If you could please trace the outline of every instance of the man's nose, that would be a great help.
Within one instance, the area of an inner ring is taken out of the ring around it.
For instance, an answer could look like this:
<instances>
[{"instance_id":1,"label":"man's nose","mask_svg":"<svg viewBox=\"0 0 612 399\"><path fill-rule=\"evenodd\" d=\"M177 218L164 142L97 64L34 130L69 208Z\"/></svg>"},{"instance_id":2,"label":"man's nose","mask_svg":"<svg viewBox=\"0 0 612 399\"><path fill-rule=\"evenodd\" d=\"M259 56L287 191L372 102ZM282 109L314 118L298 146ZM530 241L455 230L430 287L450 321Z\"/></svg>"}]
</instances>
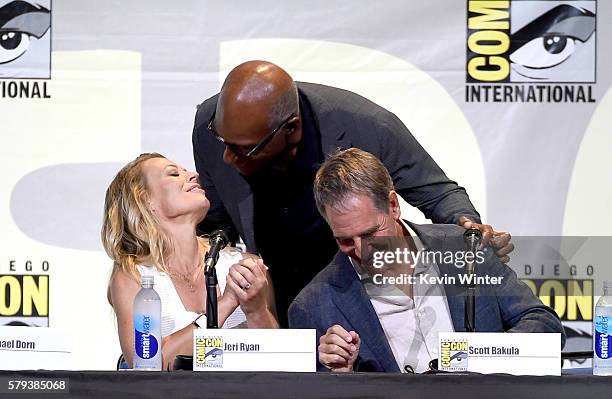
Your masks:
<instances>
[{"instance_id":1,"label":"man's nose","mask_svg":"<svg viewBox=\"0 0 612 399\"><path fill-rule=\"evenodd\" d=\"M223 155L223 160L226 164L230 165L234 165L236 161L237 156L231 151L226 147L224 150Z\"/></svg>"}]
</instances>

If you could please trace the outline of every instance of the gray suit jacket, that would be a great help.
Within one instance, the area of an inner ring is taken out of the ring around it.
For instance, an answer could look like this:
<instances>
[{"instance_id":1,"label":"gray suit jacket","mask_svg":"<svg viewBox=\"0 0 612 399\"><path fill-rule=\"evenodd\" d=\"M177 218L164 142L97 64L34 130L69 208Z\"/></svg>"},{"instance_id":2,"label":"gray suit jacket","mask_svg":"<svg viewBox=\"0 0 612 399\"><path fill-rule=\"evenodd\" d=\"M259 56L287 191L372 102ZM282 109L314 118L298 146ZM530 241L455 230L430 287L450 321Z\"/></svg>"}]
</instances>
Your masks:
<instances>
[{"instance_id":1,"label":"gray suit jacket","mask_svg":"<svg viewBox=\"0 0 612 399\"><path fill-rule=\"evenodd\" d=\"M298 83L300 99L309 103L312 109L317 130L320 134L323 153L327 156L340 149L355 147L370 152L384 163L393 179L396 190L407 202L423 211L426 216L437 223L457 223L459 215L468 215L476 221L480 220L464 189L449 179L396 116L378 105L352 92L318 84ZM199 230L205 232L224 227L241 235L249 251L258 253L255 243L253 221L253 195L247 181L232 167L222 161L224 145L216 140L208 130L207 125L216 107L217 95L208 99L199 106L196 115L193 134L194 161L202 184L211 203L211 207Z\"/></svg>"},{"instance_id":2,"label":"gray suit jacket","mask_svg":"<svg viewBox=\"0 0 612 399\"><path fill-rule=\"evenodd\" d=\"M339 251L334 260L305 287L289 308L289 324L291 328L317 328L317 341L329 327L338 324L348 331L353 330L360 334L361 346L355 369L361 371L400 372L398 366L375 311L365 290L347 256ZM556 313L540 301L525 284L518 280L515 272L500 261L488 248L485 262L477 266L477 275L503 276L503 285L478 287L476 301L476 330L481 332L561 332L563 344L565 340L564 330ZM429 250L451 251L464 250L463 234L465 230L459 226L449 225L410 225ZM452 320L455 331L465 331L464 324L465 303L459 287L444 285ZM462 271L453 264L438 264L441 274L456 275ZM319 371L327 370L318 363Z\"/></svg>"}]
</instances>

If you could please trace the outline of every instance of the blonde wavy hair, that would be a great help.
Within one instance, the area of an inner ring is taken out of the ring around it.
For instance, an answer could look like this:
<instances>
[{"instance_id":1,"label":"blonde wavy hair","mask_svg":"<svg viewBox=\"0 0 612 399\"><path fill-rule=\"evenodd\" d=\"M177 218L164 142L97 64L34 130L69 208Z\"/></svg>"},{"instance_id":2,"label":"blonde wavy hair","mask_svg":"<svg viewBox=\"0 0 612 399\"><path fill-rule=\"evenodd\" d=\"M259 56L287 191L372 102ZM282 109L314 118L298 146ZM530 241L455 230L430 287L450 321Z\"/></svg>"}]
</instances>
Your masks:
<instances>
[{"instance_id":1,"label":"blonde wavy hair","mask_svg":"<svg viewBox=\"0 0 612 399\"><path fill-rule=\"evenodd\" d=\"M137 268L138 264L147 263L156 267L161 271L168 272L164 261L171 252L173 246L171 238L164 233L149 206L149 194L142 166L145 161L156 158L166 158L162 155L157 153L143 153L120 170L110 184L106 192L101 237L104 248L109 257L113 260L113 268L107 292L108 301L112 306L112 300L110 292L110 283L118 271L123 271L134 277L139 282L140 274Z\"/></svg>"}]
</instances>

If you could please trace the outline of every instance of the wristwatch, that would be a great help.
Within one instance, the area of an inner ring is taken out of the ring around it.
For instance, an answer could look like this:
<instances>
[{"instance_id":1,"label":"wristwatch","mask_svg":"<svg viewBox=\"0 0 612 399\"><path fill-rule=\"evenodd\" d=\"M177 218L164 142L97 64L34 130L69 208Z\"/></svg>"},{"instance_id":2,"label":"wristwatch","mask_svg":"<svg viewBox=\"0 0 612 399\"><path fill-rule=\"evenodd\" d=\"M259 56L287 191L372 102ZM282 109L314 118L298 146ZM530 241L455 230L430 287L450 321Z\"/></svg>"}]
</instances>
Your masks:
<instances>
[{"instance_id":1,"label":"wristwatch","mask_svg":"<svg viewBox=\"0 0 612 399\"><path fill-rule=\"evenodd\" d=\"M206 315L202 313L203 314L198 315L198 317L191 323L198 328L204 328L204 330L207 326L207 319Z\"/></svg>"}]
</instances>

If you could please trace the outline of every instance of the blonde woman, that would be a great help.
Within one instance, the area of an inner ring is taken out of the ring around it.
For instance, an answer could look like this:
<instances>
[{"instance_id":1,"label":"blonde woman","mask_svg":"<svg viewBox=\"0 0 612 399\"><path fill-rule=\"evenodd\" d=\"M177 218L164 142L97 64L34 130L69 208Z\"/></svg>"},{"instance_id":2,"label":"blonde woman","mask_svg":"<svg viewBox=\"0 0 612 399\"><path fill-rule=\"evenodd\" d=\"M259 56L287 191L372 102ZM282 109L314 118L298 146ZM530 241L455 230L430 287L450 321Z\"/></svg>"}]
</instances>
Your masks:
<instances>
[{"instance_id":1,"label":"blonde woman","mask_svg":"<svg viewBox=\"0 0 612 399\"><path fill-rule=\"evenodd\" d=\"M140 288L140 276L154 275L155 287L162 301L162 360L164 369L170 369L177 354L192 354L192 330L198 326L193 322L205 313L206 306L203 258L208 248L207 242L196 235L196 226L205 216L210 206L204 191L197 181L198 173L188 171L159 154L153 153L141 155L118 172L106 191L102 239L105 250L114 263L109 283L108 298L117 316L118 332L121 348L128 365L132 367L134 348L133 301ZM246 324L249 328L278 328L274 307L273 293L266 267L261 260L252 255L229 250L223 250L216 267L219 281L218 302L219 324L230 327Z\"/></svg>"}]
</instances>

